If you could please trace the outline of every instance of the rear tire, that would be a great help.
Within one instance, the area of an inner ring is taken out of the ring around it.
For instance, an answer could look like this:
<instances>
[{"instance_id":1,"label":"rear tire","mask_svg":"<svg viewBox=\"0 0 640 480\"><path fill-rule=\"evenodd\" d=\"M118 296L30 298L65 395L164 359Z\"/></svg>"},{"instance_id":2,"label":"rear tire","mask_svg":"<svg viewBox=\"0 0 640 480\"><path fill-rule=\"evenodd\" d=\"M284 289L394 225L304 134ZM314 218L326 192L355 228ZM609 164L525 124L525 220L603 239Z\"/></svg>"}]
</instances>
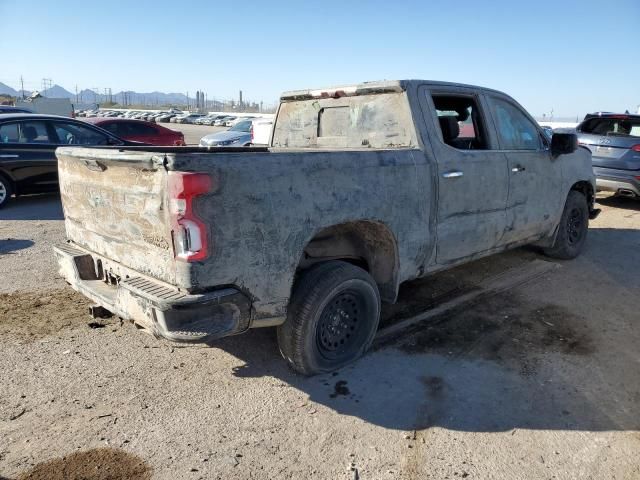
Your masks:
<instances>
[{"instance_id":1,"label":"rear tire","mask_svg":"<svg viewBox=\"0 0 640 480\"><path fill-rule=\"evenodd\" d=\"M343 261L331 261L317 265L303 273L296 283L289 306L286 323L278 327L278 341L281 353L293 369L305 375L310 375L332 371L349 364L364 354L371 344L376 333L380 315L380 296L377 286L372 278L365 270Z\"/></svg>"},{"instance_id":2,"label":"rear tire","mask_svg":"<svg viewBox=\"0 0 640 480\"><path fill-rule=\"evenodd\" d=\"M7 178L0 174L0 208L2 208L8 204L10 200L13 193L13 187L11 183Z\"/></svg>"},{"instance_id":3,"label":"rear tire","mask_svg":"<svg viewBox=\"0 0 640 480\"><path fill-rule=\"evenodd\" d=\"M543 253L553 258L568 260L577 257L582 250L587 237L589 217L589 213L587 200L583 194L577 191L570 191L566 201L554 243L551 247L545 249Z\"/></svg>"}]
</instances>

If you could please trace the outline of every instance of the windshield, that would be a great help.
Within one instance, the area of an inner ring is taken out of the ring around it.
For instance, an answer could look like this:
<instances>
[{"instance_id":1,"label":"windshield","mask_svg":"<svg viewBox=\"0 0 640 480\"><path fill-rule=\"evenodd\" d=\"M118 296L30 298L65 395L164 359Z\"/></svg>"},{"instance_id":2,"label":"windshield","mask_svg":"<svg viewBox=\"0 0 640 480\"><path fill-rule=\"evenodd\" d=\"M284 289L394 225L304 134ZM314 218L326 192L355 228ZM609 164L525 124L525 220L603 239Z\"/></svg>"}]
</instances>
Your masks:
<instances>
[{"instance_id":1,"label":"windshield","mask_svg":"<svg viewBox=\"0 0 640 480\"><path fill-rule=\"evenodd\" d=\"M237 124L229 129L229 131L248 132L250 132L251 127L252 123L251 121L242 121Z\"/></svg>"},{"instance_id":2,"label":"windshield","mask_svg":"<svg viewBox=\"0 0 640 480\"><path fill-rule=\"evenodd\" d=\"M610 136L621 136L640 137L640 119L624 118L593 118L588 120L580 127L580 131L587 134Z\"/></svg>"}]
</instances>

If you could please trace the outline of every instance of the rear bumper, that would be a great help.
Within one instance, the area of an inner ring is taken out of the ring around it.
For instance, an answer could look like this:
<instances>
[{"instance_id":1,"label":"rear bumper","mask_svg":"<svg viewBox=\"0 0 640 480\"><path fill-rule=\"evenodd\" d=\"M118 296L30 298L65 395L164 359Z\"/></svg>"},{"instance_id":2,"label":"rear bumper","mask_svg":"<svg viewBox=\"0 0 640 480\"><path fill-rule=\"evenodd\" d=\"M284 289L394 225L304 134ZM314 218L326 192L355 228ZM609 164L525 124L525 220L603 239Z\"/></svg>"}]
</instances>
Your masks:
<instances>
[{"instance_id":1,"label":"rear bumper","mask_svg":"<svg viewBox=\"0 0 640 480\"><path fill-rule=\"evenodd\" d=\"M60 275L76 290L119 317L132 321L148 330L156 336L179 342L203 342L243 332L249 328L251 316L250 300L236 288L224 288L201 294L189 294L165 283L134 273L118 280L111 278L109 284L97 261L102 259L88 251L69 243L53 247L58 262Z\"/></svg>"},{"instance_id":2,"label":"rear bumper","mask_svg":"<svg viewBox=\"0 0 640 480\"><path fill-rule=\"evenodd\" d=\"M629 171L594 167L594 172L596 176L596 185L598 191L609 191L617 193L632 193L636 196L640 197L640 180L636 179L636 175L640 176L640 171Z\"/></svg>"}]
</instances>

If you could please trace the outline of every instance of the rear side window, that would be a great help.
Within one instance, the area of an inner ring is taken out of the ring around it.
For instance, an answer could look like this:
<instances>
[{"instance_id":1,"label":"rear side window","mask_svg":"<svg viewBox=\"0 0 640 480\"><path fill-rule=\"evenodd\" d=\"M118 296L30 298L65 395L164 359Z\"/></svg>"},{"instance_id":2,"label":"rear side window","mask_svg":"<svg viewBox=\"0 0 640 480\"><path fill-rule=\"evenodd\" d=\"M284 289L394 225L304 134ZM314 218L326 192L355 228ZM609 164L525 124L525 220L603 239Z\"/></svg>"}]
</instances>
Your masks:
<instances>
[{"instance_id":1,"label":"rear side window","mask_svg":"<svg viewBox=\"0 0 640 480\"><path fill-rule=\"evenodd\" d=\"M19 138L18 127L18 123L8 123L0 125L0 143L17 143Z\"/></svg>"},{"instance_id":2,"label":"rear side window","mask_svg":"<svg viewBox=\"0 0 640 480\"><path fill-rule=\"evenodd\" d=\"M126 126L128 130L128 135L135 136L153 136L157 135L157 131L154 128L144 124L136 122L127 122Z\"/></svg>"},{"instance_id":3,"label":"rear side window","mask_svg":"<svg viewBox=\"0 0 640 480\"><path fill-rule=\"evenodd\" d=\"M109 123L105 125L104 124L100 125L99 126L104 129L117 136L122 136L126 134L126 132L121 131L121 126L119 123L113 122L114 123Z\"/></svg>"},{"instance_id":4,"label":"rear side window","mask_svg":"<svg viewBox=\"0 0 640 480\"><path fill-rule=\"evenodd\" d=\"M538 150L542 148L542 144L539 130L527 116L511 103L500 99L491 97L490 101L493 107L499 141L503 150Z\"/></svg>"},{"instance_id":5,"label":"rear side window","mask_svg":"<svg viewBox=\"0 0 640 480\"><path fill-rule=\"evenodd\" d=\"M19 122L4 124L0 126L0 143L6 143L42 144L47 144L51 143L47 130L45 122L39 121L27 121L23 122Z\"/></svg>"},{"instance_id":6,"label":"rear side window","mask_svg":"<svg viewBox=\"0 0 640 480\"><path fill-rule=\"evenodd\" d=\"M640 137L640 119L618 118L593 118L586 121L580 126L578 130L584 133L589 134L607 136L623 136Z\"/></svg>"},{"instance_id":7,"label":"rear side window","mask_svg":"<svg viewBox=\"0 0 640 480\"><path fill-rule=\"evenodd\" d=\"M434 94L432 98L438 118L438 124L444 143L454 148L462 150L483 150L488 149L488 145L484 123L475 99L469 96Z\"/></svg>"}]
</instances>

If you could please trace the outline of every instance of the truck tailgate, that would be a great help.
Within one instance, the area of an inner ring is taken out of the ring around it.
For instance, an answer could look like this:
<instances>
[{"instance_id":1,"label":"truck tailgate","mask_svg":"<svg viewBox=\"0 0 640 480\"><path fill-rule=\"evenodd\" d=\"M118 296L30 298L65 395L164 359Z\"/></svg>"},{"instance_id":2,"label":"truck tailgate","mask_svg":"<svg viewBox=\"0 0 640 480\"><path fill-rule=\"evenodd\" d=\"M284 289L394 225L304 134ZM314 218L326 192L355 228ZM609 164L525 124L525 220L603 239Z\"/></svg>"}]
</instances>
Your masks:
<instances>
[{"instance_id":1,"label":"truck tailgate","mask_svg":"<svg viewBox=\"0 0 640 480\"><path fill-rule=\"evenodd\" d=\"M67 237L76 244L127 267L169 283L176 284L176 264L172 245L170 219L167 209L166 193L167 173L164 167L164 155L147 152L124 152L116 150L107 150L61 147L56 152L58 159L60 188L65 217Z\"/></svg>"}]
</instances>

